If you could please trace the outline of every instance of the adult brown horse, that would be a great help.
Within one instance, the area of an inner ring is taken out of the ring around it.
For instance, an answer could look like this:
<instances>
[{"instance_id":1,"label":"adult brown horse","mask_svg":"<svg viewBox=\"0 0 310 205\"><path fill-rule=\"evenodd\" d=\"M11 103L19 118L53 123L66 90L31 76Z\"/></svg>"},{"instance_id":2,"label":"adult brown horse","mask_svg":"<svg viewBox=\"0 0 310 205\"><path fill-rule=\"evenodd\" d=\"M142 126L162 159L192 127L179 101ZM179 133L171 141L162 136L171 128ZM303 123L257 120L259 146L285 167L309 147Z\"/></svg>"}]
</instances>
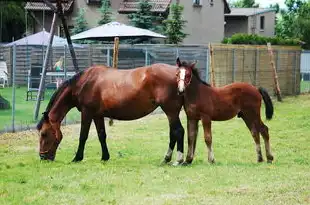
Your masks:
<instances>
[{"instance_id":1,"label":"adult brown horse","mask_svg":"<svg viewBox=\"0 0 310 205\"><path fill-rule=\"evenodd\" d=\"M179 113L183 104L183 98L177 95L176 71L178 67L165 64L154 64L150 66L126 70L120 70L103 66L93 66L77 74L70 79L64 82L51 98L40 122L38 123L37 128L40 134L40 159L54 160L57 148L63 137L60 128L61 122L70 109L76 107L81 113L81 128L78 149L75 157L72 161L82 161L84 154L84 149L92 120L94 120L102 150L102 160L107 160L110 158L106 142L106 135L104 117L120 120L133 120L144 117L160 106L167 116L170 127L170 141L168 151L164 160L166 163L170 161L175 144L177 143L178 156L177 161L178 164L183 162L183 150L184 130L179 118Z\"/></svg>"},{"instance_id":2,"label":"adult brown horse","mask_svg":"<svg viewBox=\"0 0 310 205\"><path fill-rule=\"evenodd\" d=\"M208 84L202 81L195 67L195 63L181 62L179 58L177 60L178 71L177 72L178 92L184 96L184 107L187 117L188 141L188 152L184 165L189 164L193 161L195 151L198 128L198 121L201 120L203 125L205 142L208 149L208 160L211 164L215 161L212 149L212 144L211 121L225 121L231 119L237 115L242 118L250 131L256 144L257 159L259 163L263 161L260 143L260 133L262 136L265 143L266 154L268 162L272 163L273 157L271 151L269 139L268 127L262 122L260 114L261 102L263 98L265 104L266 112L266 117L269 121L273 115L273 105L270 97L264 88L257 88L247 83L234 83L221 87L212 87Z\"/></svg>"}]
</instances>

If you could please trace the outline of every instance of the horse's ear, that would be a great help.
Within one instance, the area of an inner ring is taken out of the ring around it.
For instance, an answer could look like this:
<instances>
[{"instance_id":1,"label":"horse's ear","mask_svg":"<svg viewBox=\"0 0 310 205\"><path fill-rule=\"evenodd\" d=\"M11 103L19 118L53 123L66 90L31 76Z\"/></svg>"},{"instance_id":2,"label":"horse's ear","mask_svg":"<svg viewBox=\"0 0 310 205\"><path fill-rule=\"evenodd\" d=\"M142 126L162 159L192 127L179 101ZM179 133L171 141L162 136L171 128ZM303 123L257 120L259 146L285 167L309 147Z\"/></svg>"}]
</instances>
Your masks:
<instances>
[{"instance_id":1,"label":"horse's ear","mask_svg":"<svg viewBox=\"0 0 310 205\"><path fill-rule=\"evenodd\" d=\"M43 112L42 115L43 113L43 117L45 121L49 121L48 112Z\"/></svg>"},{"instance_id":2,"label":"horse's ear","mask_svg":"<svg viewBox=\"0 0 310 205\"><path fill-rule=\"evenodd\" d=\"M176 60L176 65L179 67L181 67L181 62L178 56Z\"/></svg>"},{"instance_id":3,"label":"horse's ear","mask_svg":"<svg viewBox=\"0 0 310 205\"><path fill-rule=\"evenodd\" d=\"M196 64L197 64L198 61L196 60L190 65L190 69L194 69Z\"/></svg>"}]
</instances>

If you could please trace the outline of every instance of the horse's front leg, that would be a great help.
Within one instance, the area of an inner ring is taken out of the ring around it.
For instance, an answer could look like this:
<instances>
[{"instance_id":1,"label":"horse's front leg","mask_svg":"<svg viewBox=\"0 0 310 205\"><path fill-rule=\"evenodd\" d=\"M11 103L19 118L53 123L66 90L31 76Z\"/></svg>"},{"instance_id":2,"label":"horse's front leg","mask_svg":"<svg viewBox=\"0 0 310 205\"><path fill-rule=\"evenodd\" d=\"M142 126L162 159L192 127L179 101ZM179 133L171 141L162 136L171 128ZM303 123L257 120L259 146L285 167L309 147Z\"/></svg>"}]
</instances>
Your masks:
<instances>
[{"instance_id":1,"label":"horse's front leg","mask_svg":"<svg viewBox=\"0 0 310 205\"><path fill-rule=\"evenodd\" d=\"M101 160L108 161L110 157L108 149L106 142L106 133L105 126L104 117L100 117L98 118L94 118L94 120L98 136L101 146L102 152L102 156ZM109 122L112 120L111 118Z\"/></svg>"},{"instance_id":2,"label":"horse's front leg","mask_svg":"<svg viewBox=\"0 0 310 205\"><path fill-rule=\"evenodd\" d=\"M188 150L186 160L183 164L184 165L188 165L192 163L194 157L196 145L198 130L198 120L195 120L187 119L188 138Z\"/></svg>"},{"instance_id":3,"label":"horse's front leg","mask_svg":"<svg viewBox=\"0 0 310 205\"><path fill-rule=\"evenodd\" d=\"M82 111L81 116L81 124L80 135L78 148L75 158L71 161L75 162L82 161L84 156L84 152L85 144L87 140L91 123L92 122L92 118L85 113L87 112Z\"/></svg>"},{"instance_id":4,"label":"horse's front leg","mask_svg":"<svg viewBox=\"0 0 310 205\"><path fill-rule=\"evenodd\" d=\"M179 118L178 118L170 129L171 129L173 137L176 138L177 144L177 159L176 161L173 165L177 166L178 165L182 164L184 161L184 156L183 158L184 152L184 134L185 132L183 127Z\"/></svg>"}]
</instances>

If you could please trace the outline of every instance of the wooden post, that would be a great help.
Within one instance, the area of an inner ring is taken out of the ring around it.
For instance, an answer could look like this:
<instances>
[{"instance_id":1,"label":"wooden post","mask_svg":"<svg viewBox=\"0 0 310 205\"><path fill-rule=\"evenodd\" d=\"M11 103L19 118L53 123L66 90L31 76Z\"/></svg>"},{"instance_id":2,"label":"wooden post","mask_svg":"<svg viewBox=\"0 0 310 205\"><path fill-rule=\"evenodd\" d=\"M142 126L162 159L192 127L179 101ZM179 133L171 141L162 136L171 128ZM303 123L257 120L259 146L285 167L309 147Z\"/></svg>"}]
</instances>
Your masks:
<instances>
[{"instance_id":1,"label":"wooden post","mask_svg":"<svg viewBox=\"0 0 310 205\"><path fill-rule=\"evenodd\" d=\"M113 63L112 67L117 69L118 65L118 61L119 45L119 39L120 38L116 37L114 39L114 43L113 58ZM110 118L109 121L109 126L112 126L114 123L113 119Z\"/></svg>"},{"instance_id":2,"label":"wooden post","mask_svg":"<svg viewBox=\"0 0 310 205\"><path fill-rule=\"evenodd\" d=\"M211 76L211 86L215 87L215 80L214 65L214 53L213 48L211 44L212 43L209 43L210 59Z\"/></svg>"},{"instance_id":3,"label":"wooden post","mask_svg":"<svg viewBox=\"0 0 310 205\"><path fill-rule=\"evenodd\" d=\"M119 39L120 38L116 37L114 39L114 44L113 59L113 63L112 67L115 68L119 67L118 66L118 61L119 45Z\"/></svg>"},{"instance_id":4,"label":"wooden post","mask_svg":"<svg viewBox=\"0 0 310 205\"><path fill-rule=\"evenodd\" d=\"M51 26L49 40L48 39L48 44L44 59L43 67L40 81L39 88L37 96L35 108L34 115L34 120L36 120L38 119L38 115L40 108L40 103L43 92L45 81L46 74L48 61L50 54L52 44L55 31L56 21L57 15L55 12L54 14Z\"/></svg>"},{"instance_id":5,"label":"wooden post","mask_svg":"<svg viewBox=\"0 0 310 205\"><path fill-rule=\"evenodd\" d=\"M63 8L60 0L57 0L56 3L58 15L60 18L61 19L64 31L67 41L68 45L71 55L73 63L75 70L76 74L79 70L78 65L74 49L72 43L70 35L67 24L65 17L64 18Z\"/></svg>"},{"instance_id":6,"label":"wooden post","mask_svg":"<svg viewBox=\"0 0 310 205\"><path fill-rule=\"evenodd\" d=\"M275 65L273 51L270 43L267 43L268 53L269 51L270 61L271 69L273 70L274 86L275 92L277 96L277 100L281 102L282 100L280 88L278 80L278 77Z\"/></svg>"}]
</instances>

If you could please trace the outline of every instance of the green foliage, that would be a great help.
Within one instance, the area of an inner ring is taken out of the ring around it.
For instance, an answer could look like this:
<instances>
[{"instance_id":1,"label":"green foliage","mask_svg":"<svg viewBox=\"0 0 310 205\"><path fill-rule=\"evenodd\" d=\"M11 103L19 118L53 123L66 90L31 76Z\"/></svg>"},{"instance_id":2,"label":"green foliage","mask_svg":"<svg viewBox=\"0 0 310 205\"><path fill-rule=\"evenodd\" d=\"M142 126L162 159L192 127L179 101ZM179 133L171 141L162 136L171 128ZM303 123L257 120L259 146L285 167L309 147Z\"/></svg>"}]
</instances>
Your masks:
<instances>
[{"instance_id":1,"label":"green foliage","mask_svg":"<svg viewBox=\"0 0 310 205\"><path fill-rule=\"evenodd\" d=\"M230 38L224 38L222 42L222 43L227 44L241 44L260 45L265 45L269 42L273 45L281 45L294 46L298 46L300 43L301 42L297 39L286 39L279 37L267 37L261 36L254 34L247 34L237 33L239 34L235 34Z\"/></svg>"},{"instance_id":2,"label":"green foliage","mask_svg":"<svg viewBox=\"0 0 310 205\"><path fill-rule=\"evenodd\" d=\"M150 2L146 0L140 0L139 3L138 7L138 11L134 13L128 15L129 20L130 18L130 23L134 26L139 28L146 29L156 32L158 32L162 31L162 27L161 22L162 24L163 19L162 17L154 14L151 10L152 8L152 4L148 3Z\"/></svg>"},{"instance_id":3,"label":"green foliage","mask_svg":"<svg viewBox=\"0 0 310 205\"><path fill-rule=\"evenodd\" d=\"M85 12L85 8L81 9L79 9L78 15L75 19L74 17L74 28L72 30L72 34L74 35L82 32L88 29L87 21L86 20L84 16Z\"/></svg>"},{"instance_id":4,"label":"green foliage","mask_svg":"<svg viewBox=\"0 0 310 205\"><path fill-rule=\"evenodd\" d=\"M165 29L165 34L167 35L168 39L168 43L173 44L177 44L182 42L183 40L188 34L187 34L183 32L185 25L187 21L183 19L182 14L184 8L182 5L178 4L172 4L171 7L171 12L167 20L164 21Z\"/></svg>"},{"instance_id":5,"label":"green foliage","mask_svg":"<svg viewBox=\"0 0 310 205\"><path fill-rule=\"evenodd\" d=\"M283 38L298 38L305 42L305 44L302 48L310 48L310 35L310 3L309 1L301 0L286 0L285 3L287 7L287 10L280 10L281 16L276 26L276 32L277 36L279 36Z\"/></svg>"},{"instance_id":6,"label":"green foliage","mask_svg":"<svg viewBox=\"0 0 310 205\"><path fill-rule=\"evenodd\" d=\"M0 17L1 15L0 24L2 27L0 33L0 42L11 42L14 36L14 40L20 39L23 35L25 32L26 25L25 22L25 12L24 7L25 3L21 1L0 1Z\"/></svg>"},{"instance_id":7,"label":"green foliage","mask_svg":"<svg viewBox=\"0 0 310 205\"><path fill-rule=\"evenodd\" d=\"M277 2L276 4L271 4L270 3L269 8L275 9L276 13L276 14L280 12L280 6Z\"/></svg>"},{"instance_id":8,"label":"green foliage","mask_svg":"<svg viewBox=\"0 0 310 205\"><path fill-rule=\"evenodd\" d=\"M229 5L232 7L239 8L258 8L259 6L259 4L257 4L256 5L255 0L238 0L233 2Z\"/></svg>"},{"instance_id":9,"label":"green foliage","mask_svg":"<svg viewBox=\"0 0 310 205\"><path fill-rule=\"evenodd\" d=\"M98 21L98 25L101 25L106 24L112 21L113 9L112 11L110 0L101 0L101 6L98 11L101 13L101 19Z\"/></svg>"}]
</instances>

